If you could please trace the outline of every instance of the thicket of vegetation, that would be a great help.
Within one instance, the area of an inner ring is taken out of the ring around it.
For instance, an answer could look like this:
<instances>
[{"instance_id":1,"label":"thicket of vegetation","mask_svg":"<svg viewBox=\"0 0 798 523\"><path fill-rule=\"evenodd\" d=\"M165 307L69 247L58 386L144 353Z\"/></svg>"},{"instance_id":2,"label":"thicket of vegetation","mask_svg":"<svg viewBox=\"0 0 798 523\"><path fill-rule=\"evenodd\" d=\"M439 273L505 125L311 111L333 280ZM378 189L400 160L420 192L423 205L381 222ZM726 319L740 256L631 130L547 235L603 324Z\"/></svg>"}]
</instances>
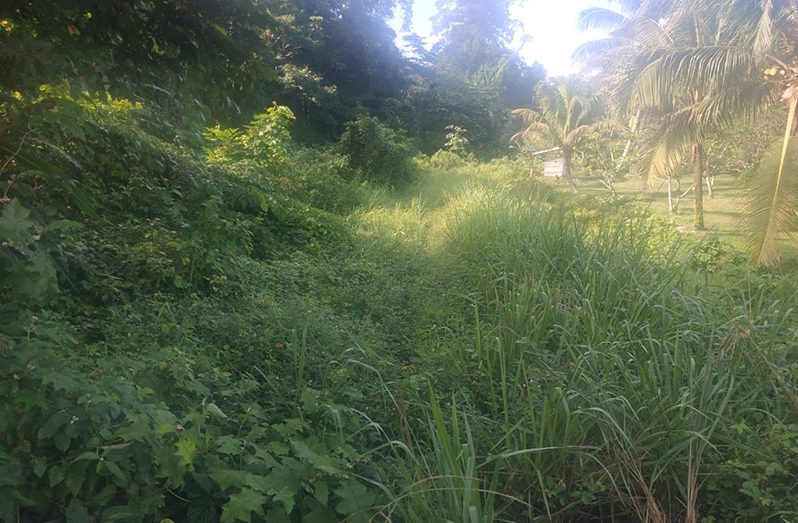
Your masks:
<instances>
[{"instance_id":1,"label":"thicket of vegetation","mask_svg":"<svg viewBox=\"0 0 798 523\"><path fill-rule=\"evenodd\" d=\"M583 82L546 80L508 47L514 34L506 1L439 1L438 43L430 49L412 36L403 55L386 20L408 2L311 0L60 1L6 0L0 6L0 437L0 520L12 522L495 521L798 521L798 361L798 278L789 263L764 268L713 235L679 234L670 221L617 197L616 182L624 177L673 184L692 174L695 197L716 173L745 181L763 164L751 222L755 261L773 264L796 215L792 130L796 106L794 29L798 14L793 2L727 1L618 2L625 12L586 10L583 24L611 28L610 39L581 49L614 90L591 92ZM596 175L609 190L607 198L591 198L553 189L528 173L541 167L527 149L555 145L565 154L571 186ZM788 118L775 98L788 100Z\"/></svg>"}]
</instances>

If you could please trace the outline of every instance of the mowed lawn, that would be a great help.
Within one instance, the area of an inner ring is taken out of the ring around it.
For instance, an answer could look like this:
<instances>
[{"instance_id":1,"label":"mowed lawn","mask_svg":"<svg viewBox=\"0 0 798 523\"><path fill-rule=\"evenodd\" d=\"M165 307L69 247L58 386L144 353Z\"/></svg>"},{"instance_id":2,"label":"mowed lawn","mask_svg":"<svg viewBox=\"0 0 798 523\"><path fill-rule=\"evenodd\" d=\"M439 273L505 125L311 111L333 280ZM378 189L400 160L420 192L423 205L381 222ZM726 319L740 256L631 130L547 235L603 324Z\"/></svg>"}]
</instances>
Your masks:
<instances>
[{"instance_id":1,"label":"mowed lawn","mask_svg":"<svg viewBox=\"0 0 798 523\"><path fill-rule=\"evenodd\" d=\"M706 233L694 231L693 224L694 197L692 191L682 199L679 205L679 214L671 217L678 230L687 234L712 234L740 251L745 251L745 241L742 231L741 219L747 203L745 181L735 176L718 176L715 181L713 197L709 197L704 185L704 204ZM669 216L666 183L661 183L648 189L644 188L640 179L630 178L617 182L617 191L620 198L634 201L655 213L665 217ZM609 191L597 177L577 177L578 193L581 195L609 195ZM798 248L786 238L782 242L782 250L785 260L798 260ZM547 183L563 191L572 192L564 182L548 178L541 178ZM690 186L690 181L682 181L683 191ZM674 198L677 193L674 187Z\"/></svg>"}]
</instances>

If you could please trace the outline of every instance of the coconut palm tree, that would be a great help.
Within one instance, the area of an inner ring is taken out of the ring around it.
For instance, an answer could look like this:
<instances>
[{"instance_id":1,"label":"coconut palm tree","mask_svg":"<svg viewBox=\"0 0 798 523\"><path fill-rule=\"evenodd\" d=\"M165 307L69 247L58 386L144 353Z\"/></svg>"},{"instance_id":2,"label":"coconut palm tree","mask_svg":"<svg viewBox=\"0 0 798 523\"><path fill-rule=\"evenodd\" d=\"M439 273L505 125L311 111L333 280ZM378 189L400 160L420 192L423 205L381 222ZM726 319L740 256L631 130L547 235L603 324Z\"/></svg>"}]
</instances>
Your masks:
<instances>
[{"instance_id":1,"label":"coconut palm tree","mask_svg":"<svg viewBox=\"0 0 798 523\"><path fill-rule=\"evenodd\" d=\"M779 240L783 233L798 230L798 144L795 139L796 129L795 121L798 108L798 13L798 0L760 0L755 2L736 0L729 3L741 32L746 29L750 37L746 44L763 75L764 82L786 106L784 136L763 159L758 170L751 179L749 200L745 215L745 229L749 251L753 260L762 265L774 265L781 260ZM695 0L708 8L708 0Z\"/></svg>"},{"instance_id":2,"label":"coconut palm tree","mask_svg":"<svg viewBox=\"0 0 798 523\"><path fill-rule=\"evenodd\" d=\"M752 179L749 205L744 219L751 257L760 264L776 264L780 257L778 241L782 233L798 226L798 154L794 142L796 111L798 107L798 25L798 0L676 0L672 11L661 20L660 24L672 38L672 43L659 48L641 50L629 81L626 99L631 104L656 108L663 118L648 164L649 173L667 172L683 157L690 155L694 166L694 188L700 188L703 153L703 138L710 129L734 124L735 118L755 116L759 111L781 98L787 106L784 137L764 159L758 172ZM701 225L699 217L701 195L696 191L696 226Z\"/></svg>"},{"instance_id":3,"label":"coconut palm tree","mask_svg":"<svg viewBox=\"0 0 798 523\"><path fill-rule=\"evenodd\" d=\"M704 230L703 209L703 180L706 170L704 143L708 133L721 127L733 125L737 118L752 116L772 98L772 90L762 83L757 72L757 60L752 41L756 32L753 27L741 24L733 4L742 0L729 0L720 4L703 0L673 0L671 12L660 19L657 39L665 44L650 45L654 40L637 44L637 51L625 65L625 74L618 84L624 86L616 91L616 97L622 99L622 107L640 109L656 117L644 159L644 175L649 182L658 177L668 178L674 169L684 161L692 163L694 198L694 225L697 230Z\"/></svg>"},{"instance_id":4,"label":"coconut palm tree","mask_svg":"<svg viewBox=\"0 0 798 523\"><path fill-rule=\"evenodd\" d=\"M513 110L513 114L523 122L524 127L512 137L512 141L526 141L560 148L563 160L563 178L576 190L571 168L574 154L578 151L582 138L597 126L602 112L600 97L593 95L584 95L573 80L557 83L550 81L542 82L536 86L534 100L537 109L521 108Z\"/></svg>"}]
</instances>

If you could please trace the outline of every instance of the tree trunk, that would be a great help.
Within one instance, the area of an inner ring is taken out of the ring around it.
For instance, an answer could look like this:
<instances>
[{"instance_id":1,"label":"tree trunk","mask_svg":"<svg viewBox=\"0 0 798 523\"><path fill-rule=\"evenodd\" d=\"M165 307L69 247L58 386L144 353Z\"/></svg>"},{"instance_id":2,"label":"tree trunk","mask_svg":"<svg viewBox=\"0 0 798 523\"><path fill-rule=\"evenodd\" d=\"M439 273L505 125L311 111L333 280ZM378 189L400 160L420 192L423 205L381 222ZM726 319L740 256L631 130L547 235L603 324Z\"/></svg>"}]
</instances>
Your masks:
<instances>
[{"instance_id":1,"label":"tree trunk","mask_svg":"<svg viewBox=\"0 0 798 523\"><path fill-rule=\"evenodd\" d=\"M674 210L672 190L672 176L668 175L667 183L668 191L668 203L669 213L671 217L674 215Z\"/></svg>"},{"instance_id":2,"label":"tree trunk","mask_svg":"<svg viewBox=\"0 0 798 523\"><path fill-rule=\"evenodd\" d=\"M694 214L694 226L697 231L705 230L703 203L703 192L704 158L704 152L702 144L698 143L693 148L693 188L695 197Z\"/></svg>"},{"instance_id":3,"label":"tree trunk","mask_svg":"<svg viewBox=\"0 0 798 523\"><path fill-rule=\"evenodd\" d=\"M709 171L709 167L705 165L704 176L706 180L708 195L710 199L714 199L714 175L711 175Z\"/></svg>"},{"instance_id":4,"label":"tree trunk","mask_svg":"<svg viewBox=\"0 0 798 523\"><path fill-rule=\"evenodd\" d=\"M563 173L562 177L571 187L574 192L577 192L577 187L571 173L571 165L572 157L571 153L567 151L563 151Z\"/></svg>"}]
</instances>

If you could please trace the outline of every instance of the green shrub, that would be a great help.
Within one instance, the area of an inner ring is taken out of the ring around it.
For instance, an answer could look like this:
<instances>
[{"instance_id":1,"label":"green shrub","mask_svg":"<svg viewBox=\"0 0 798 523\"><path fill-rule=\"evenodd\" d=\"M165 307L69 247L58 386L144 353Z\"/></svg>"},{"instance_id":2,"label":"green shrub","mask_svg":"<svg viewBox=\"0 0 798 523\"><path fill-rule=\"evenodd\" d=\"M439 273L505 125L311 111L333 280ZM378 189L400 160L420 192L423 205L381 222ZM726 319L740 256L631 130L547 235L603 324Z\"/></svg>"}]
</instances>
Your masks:
<instances>
[{"instance_id":1,"label":"green shrub","mask_svg":"<svg viewBox=\"0 0 798 523\"><path fill-rule=\"evenodd\" d=\"M260 165L267 169L281 166L287 163L291 141L288 125L295 119L294 113L287 107L281 106L275 104L262 113L255 116L250 123L241 128L223 129L217 126L209 130L206 137L210 145L206 150L206 157L209 162L227 162L247 159L255 161Z\"/></svg>"},{"instance_id":2,"label":"green shrub","mask_svg":"<svg viewBox=\"0 0 798 523\"><path fill-rule=\"evenodd\" d=\"M798 510L798 492L794 491L795 479L798 475L798 425L774 423L768 428L755 429L743 422L732 426L733 442L723 454L714 458L715 473L709 475L704 489L706 494L702 500L703 512L707 517L701 520L708 523L734 520L763 521L772 518L773 514L784 514L784 521L794 521Z\"/></svg>"},{"instance_id":3,"label":"green shrub","mask_svg":"<svg viewBox=\"0 0 798 523\"><path fill-rule=\"evenodd\" d=\"M350 167L348 159L331 149L317 148L298 148L292 152L292 162L283 170L284 176L279 180L289 196L319 209L339 214L346 214L365 201L365 190L358 182L356 175Z\"/></svg>"},{"instance_id":4,"label":"green shrub","mask_svg":"<svg viewBox=\"0 0 798 523\"><path fill-rule=\"evenodd\" d=\"M61 326L59 317L29 318L26 337L15 340L0 359L0 392L6 400L0 404L0 467L4 479L0 486L0 518L4 521L45 521L64 517L69 521L157 521L167 517L175 521L222 522L250 521L253 514L271 522L312 517L335 522L349 515L353 521L364 521L382 494L357 478L364 457L353 447L360 425L360 415L323 397L319 391L294 382L294 394L268 407L254 401L265 386L249 374L235 378L187 350L173 346L121 356L78 347L74 335ZM159 332L163 324L149 324L150 331ZM79 349L86 354L77 357L69 353ZM51 348L57 344L64 355Z\"/></svg>"},{"instance_id":5,"label":"green shrub","mask_svg":"<svg viewBox=\"0 0 798 523\"><path fill-rule=\"evenodd\" d=\"M379 184L394 187L400 187L406 185L412 181L412 173L410 160L411 156L410 150L405 138L397 132L383 124L377 118L361 113L356 119L348 123L339 143L340 152L348 157L350 166L359 171L364 179Z\"/></svg>"},{"instance_id":6,"label":"green shrub","mask_svg":"<svg viewBox=\"0 0 798 523\"><path fill-rule=\"evenodd\" d=\"M671 225L623 202L562 202L548 197L528 174L522 158L478 163L445 150L418 162L429 171L413 187L413 198L360 183L362 177L398 186L377 164L397 168L408 152L394 132L364 115L352 123L337 150L297 148L287 135L285 113L276 109L248 127L217 136L212 159L148 130L149 109L125 100L47 94L48 99L25 104L0 137L2 150L21 151L0 175L0 255L0 519L14 521L363 521L388 515L404 521L646 520L646 509L682 521L688 508L711 521L785 519L795 513L796 433L794 400L796 328L794 275L750 270L712 240L701 243L675 235ZM353 212L372 190L374 206Z\"/></svg>"}]
</instances>

